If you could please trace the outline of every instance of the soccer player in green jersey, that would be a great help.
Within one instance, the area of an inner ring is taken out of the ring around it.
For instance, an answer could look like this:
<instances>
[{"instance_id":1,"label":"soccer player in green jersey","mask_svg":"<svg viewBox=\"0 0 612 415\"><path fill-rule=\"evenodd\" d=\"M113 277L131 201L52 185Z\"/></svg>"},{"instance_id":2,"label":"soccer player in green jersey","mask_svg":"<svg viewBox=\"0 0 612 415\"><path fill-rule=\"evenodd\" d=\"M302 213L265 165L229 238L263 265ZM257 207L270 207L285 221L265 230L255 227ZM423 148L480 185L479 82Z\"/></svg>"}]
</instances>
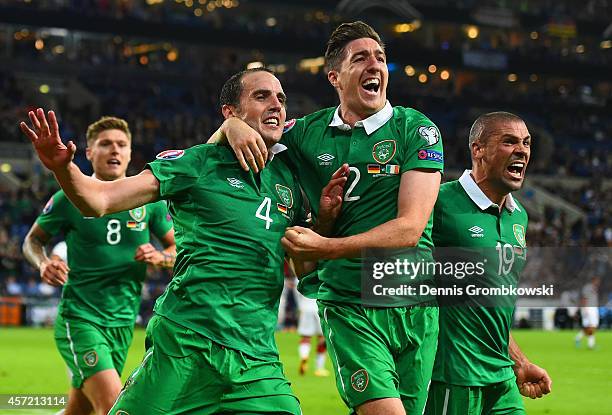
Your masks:
<instances>
[{"instance_id":1,"label":"soccer player in green jersey","mask_svg":"<svg viewBox=\"0 0 612 415\"><path fill-rule=\"evenodd\" d=\"M530 155L531 136L523 120L517 116L506 112L495 112L480 116L471 127L469 141L473 170L466 170L459 180L442 184L434 210L433 239L436 247L451 247L455 250L469 250L476 261L484 253L484 274L471 281L465 276L465 286L473 283L479 287L499 287L501 283L518 284L519 275L525 263L527 251L525 237L528 219L526 210L510 193L522 187ZM514 299L482 306L482 297L465 297L466 303L446 305L446 299L440 297L440 331L436 358L426 411L427 415L452 415L525 414L521 393L534 399L550 392L552 382L546 371L530 362L510 336L514 307ZM443 287L448 281L439 281Z\"/></svg>"},{"instance_id":2,"label":"soccer player in green jersey","mask_svg":"<svg viewBox=\"0 0 612 415\"><path fill-rule=\"evenodd\" d=\"M133 326L139 310L141 291L146 272L146 264L172 267L175 254L174 232L167 208L163 201L147 204L99 218L84 217L70 202L61 190L52 196L25 238L24 253L29 262L40 271L41 280L49 284L63 287L55 329L56 344L72 375L72 379L66 414L89 414L93 409L96 414L106 414L119 394L122 385L120 377L133 335ZM95 178L110 184L125 177L131 155L131 135L127 122L116 117L104 117L88 126L86 155L92 164ZM51 237L60 233L65 235L68 253L68 264L57 257L48 258L44 248ZM155 249L150 243L150 231L166 246L163 252Z\"/></svg>"},{"instance_id":3,"label":"soccer player in green jersey","mask_svg":"<svg viewBox=\"0 0 612 415\"><path fill-rule=\"evenodd\" d=\"M223 116L241 118L261 134L270 155L265 170L258 174L244 171L229 147L203 144L184 150L170 150L163 152L138 175L116 181L112 187L84 176L71 161L75 148L74 143L62 144L54 113L49 111L50 127L41 108L30 115L35 132L22 122L21 129L32 141L42 161L54 174L68 196L86 214L97 216L161 199L167 199L176 230L177 250L174 278L155 306L156 315L147 327L147 343L149 347L141 365L132 373L110 414L215 414L219 413L262 414L301 414L300 407L283 372L274 338L279 299L283 284L283 263L285 255L280 242L287 226L302 223L303 216L301 192L293 175L282 159L283 146L279 144L286 115L285 95L277 78L267 70L261 68L237 73L223 85L221 99ZM320 210L334 212L346 180L343 169L339 169L322 193Z\"/></svg>"},{"instance_id":4,"label":"soccer player in green jersey","mask_svg":"<svg viewBox=\"0 0 612 415\"><path fill-rule=\"evenodd\" d=\"M366 248L414 248L407 256L426 260L431 258L431 214L438 193L443 165L443 149L439 130L426 116L413 109L391 105L386 98L388 71L384 46L378 34L363 21L341 24L330 37L325 55L329 81L338 93L340 104L287 123L282 142L287 146L289 155L304 191L310 200L316 200L331 173L345 162L351 166L342 208L330 238L301 227L289 228L282 242L293 258L320 260L318 268L319 285L315 291L328 348L335 370L337 387L345 403L359 414L420 414L425 405L434 358L438 326L438 313L433 296L406 297L387 307L373 307L363 303L361 288L362 255ZM238 120L227 120L210 141L228 139L245 169L248 163L256 171L263 166L262 140L257 133ZM421 274L416 280L422 284L430 284L429 277ZM313 217L319 214L314 206Z\"/></svg>"}]
</instances>

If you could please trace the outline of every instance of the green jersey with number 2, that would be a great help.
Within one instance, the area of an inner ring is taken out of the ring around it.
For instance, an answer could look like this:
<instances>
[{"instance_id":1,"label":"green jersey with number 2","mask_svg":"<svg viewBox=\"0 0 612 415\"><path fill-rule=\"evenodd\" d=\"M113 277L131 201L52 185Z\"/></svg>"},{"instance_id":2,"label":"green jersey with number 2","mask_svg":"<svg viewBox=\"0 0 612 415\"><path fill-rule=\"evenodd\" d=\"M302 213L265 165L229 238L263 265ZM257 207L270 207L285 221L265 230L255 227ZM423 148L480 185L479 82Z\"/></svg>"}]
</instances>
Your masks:
<instances>
[{"instance_id":1,"label":"green jersey with number 2","mask_svg":"<svg viewBox=\"0 0 612 415\"><path fill-rule=\"evenodd\" d=\"M354 129L343 124L336 108L324 109L297 120L287 122L282 141L288 148L289 155L302 186L312 206L315 219L321 191L335 171L345 162L350 165L350 175L346 185L342 210L335 227L334 236L341 237L362 233L397 217L398 193L402 174L410 170L423 168L443 171L443 152L441 136L437 128L425 115L411 108L393 107L388 103L382 110L365 120L356 123ZM361 282L362 260L357 258L320 261L318 299L350 303L361 303ZM409 253L426 259L430 257L432 247L431 232L432 222L430 218L414 252ZM428 297L419 299L407 298L405 305L432 300ZM426 283L427 276L418 282Z\"/></svg>"}]
</instances>

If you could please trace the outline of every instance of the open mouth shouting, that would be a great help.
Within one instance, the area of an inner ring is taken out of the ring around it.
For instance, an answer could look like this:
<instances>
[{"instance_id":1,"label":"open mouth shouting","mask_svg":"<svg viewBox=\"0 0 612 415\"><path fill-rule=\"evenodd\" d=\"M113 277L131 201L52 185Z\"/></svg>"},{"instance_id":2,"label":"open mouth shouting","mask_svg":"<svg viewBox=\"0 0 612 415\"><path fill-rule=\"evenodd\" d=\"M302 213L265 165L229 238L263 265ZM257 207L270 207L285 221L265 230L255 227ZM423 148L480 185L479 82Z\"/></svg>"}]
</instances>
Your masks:
<instances>
[{"instance_id":1,"label":"open mouth shouting","mask_svg":"<svg viewBox=\"0 0 612 415\"><path fill-rule=\"evenodd\" d=\"M369 94L376 95L378 92L380 88L380 79L374 77L371 77L367 78L362 82L361 87Z\"/></svg>"},{"instance_id":2,"label":"open mouth shouting","mask_svg":"<svg viewBox=\"0 0 612 415\"><path fill-rule=\"evenodd\" d=\"M522 161L512 161L506 168L506 170L509 176L514 180L522 180L524 177L525 172L526 168L526 162Z\"/></svg>"}]
</instances>

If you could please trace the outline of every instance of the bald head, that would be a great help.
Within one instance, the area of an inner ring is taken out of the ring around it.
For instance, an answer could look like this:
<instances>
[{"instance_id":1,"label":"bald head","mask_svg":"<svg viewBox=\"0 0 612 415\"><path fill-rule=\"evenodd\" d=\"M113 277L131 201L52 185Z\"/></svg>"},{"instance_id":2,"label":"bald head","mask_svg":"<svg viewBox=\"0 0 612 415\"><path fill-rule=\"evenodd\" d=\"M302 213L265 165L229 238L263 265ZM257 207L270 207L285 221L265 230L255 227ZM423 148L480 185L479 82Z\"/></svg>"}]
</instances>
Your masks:
<instances>
[{"instance_id":1,"label":"bald head","mask_svg":"<svg viewBox=\"0 0 612 415\"><path fill-rule=\"evenodd\" d=\"M478 141L485 144L492 131L501 123L519 122L524 123L522 119L516 115L508 112L499 111L485 114L478 117L471 127L469 135L469 146L471 149L473 142Z\"/></svg>"}]
</instances>

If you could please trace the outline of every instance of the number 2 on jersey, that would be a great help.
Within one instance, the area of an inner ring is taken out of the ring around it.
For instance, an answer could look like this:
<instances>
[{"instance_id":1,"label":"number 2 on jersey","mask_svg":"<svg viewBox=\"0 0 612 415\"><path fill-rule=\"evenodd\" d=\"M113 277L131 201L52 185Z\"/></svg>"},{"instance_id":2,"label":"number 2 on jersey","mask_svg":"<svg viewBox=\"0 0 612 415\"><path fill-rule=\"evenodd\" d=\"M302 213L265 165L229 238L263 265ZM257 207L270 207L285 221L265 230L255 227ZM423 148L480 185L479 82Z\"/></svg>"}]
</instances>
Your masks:
<instances>
[{"instance_id":1,"label":"number 2 on jersey","mask_svg":"<svg viewBox=\"0 0 612 415\"><path fill-rule=\"evenodd\" d=\"M344 197L344 201L350 202L351 201L356 201L360 199L360 196L351 196L351 194L355 188L360 179L360 172L358 168L354 167L349 167L349 178L351 172L355 172L355 178L353 182L351 183L346 192Z\"/></svg>"},{"instance_id":2,"label":"number 2 on jersey","mask_svg":"<svg viewBox=\"0 0 612 415\"><path fill-rule=\"evenodd\" d=\"M265 197L264 199L258 208L255 215L256 217L265 221L266 223L266 229L268 230L270 228L270 224L274 221L273 220L270 216L271 199L269 197ZM265 213L262 214L262 213L265 209Z\"/></svg>"}]
</instances>

